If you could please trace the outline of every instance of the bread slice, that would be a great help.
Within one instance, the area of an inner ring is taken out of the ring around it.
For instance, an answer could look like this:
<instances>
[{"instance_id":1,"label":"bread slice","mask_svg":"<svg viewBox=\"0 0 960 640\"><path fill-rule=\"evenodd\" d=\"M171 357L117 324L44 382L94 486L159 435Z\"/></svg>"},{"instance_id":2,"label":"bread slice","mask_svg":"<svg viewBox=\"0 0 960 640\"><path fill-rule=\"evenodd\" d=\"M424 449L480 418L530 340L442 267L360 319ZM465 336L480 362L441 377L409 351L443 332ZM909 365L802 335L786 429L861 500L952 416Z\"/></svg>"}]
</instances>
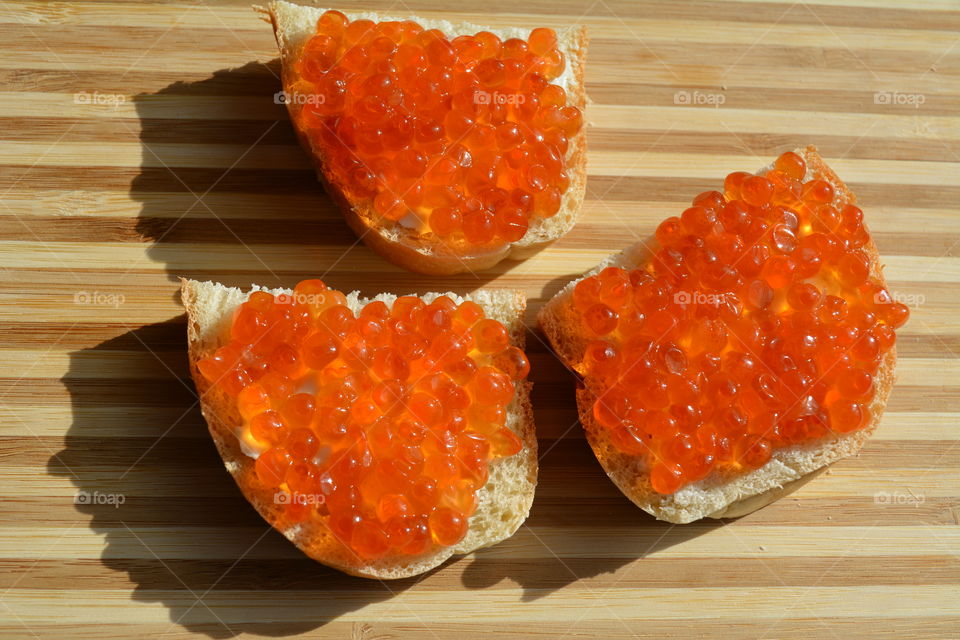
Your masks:
<instances>
[{"instance_id":1,"label":"bread slice","mask_svg":"<svg viewBox=\"0 0 960 640\"><path fill-rule=\"evenodd\" d=\"M531 384L522 381L509 408L506 425L519 436L524 449L512 456L490 462L488 483L477 492L478 506L469 520L469 529L465 537L456 545L399 560L387 558L371 562L363 560L336 539L322 523L310 521L280 531L309 556L320 562L350 574L369 578L394 579L416 575L436 567L453 555L466 554L510 537L527 518L533 498L537 475L537 443L529 397ZM274 490L261 488L251 481L255 459L244 454L232 427L243 422L234 403L221 389L213 388L199 372L197 362L225 344L234 312L253 291L265 290L275 295L292 291L278 289L270 290L255 286L249 292L215 283L181 279L181 297L186 309L190 367L200 398L202 411L213 439L226 467L247 499L271 525L276 526L282 505L274 504ZM478 290L467 296L445 294L458 303L468 299L482 306L487 316L503 323L510 333L511 344L522 349L524 345L524 328L522 319L526 304L524 295L517 290ZM347 296L347 305L356 312L369 302L379 300L391 306L396 296L384 293L370 299L363 299L354 291ZM444 294L430 293L420 297L427 303Z\"/></svg>"},{"instance_id":2,"label":"bread slice","mask_svg":"<svg viewBox=\"0 0 960 640\"><path fill-rule=\"evenodd\" d=\"M297 130L298 138L313 160L318 177L356 234L373 249L395 264L419 273L442 275L487 269L506 258L524 259L565 234L574 226L584 198L586 179L586 136L584 127L569 142L566 163L570 183L557 214L547 219L531 219L527 233L518 241L500 248L478 250L465 255L452 251L431 233L423 235L398 223L379 221L369 205L349 201L341 185L324 167L324 150L313 145L303 131ZM326 9L298 5L278 0L264 7L255 7L273 26L280 53L283 87L289 91L294 78L292 64L298 57L302 47L315 33L317 21ZM568 61L564 73L552 82L565 88L570 104L583 110L585 106L584 71L588 43L585 26L571 25L557 32L559 47ZM386 15L369 11L344 11L349 19L390 20L414 20L426 29L437 28L451 38L461 35L472 35L480 31L491 31L503 39L516 37L526 39L531 30L515 27L497 29L468 23L408 16Z\"/></svg>"},{"instance_id":3,"label":"bread slice","mask_svg":"<svg viewBox=\"0 0 960 640\"><path fill-rule=\"evenodd\" d=\"M704 479L684 486L672 495L662 495L652 489L644 459L620 453L609 441L606 430L595 422L591 408L596 398L595 390L581 384L577 391L578 412L591 447L608 475L627 497L643 510L662 520L677 523L688 523L704 517L720 518L739 517L769 504L804 484L817 471L839 459L856 454L876 428L894 382L895 349L891 349L885 356L875 378L875 396L870 405L871 423L861 430L847 434L829 436L819 441L776 449L767 464L753 471L735 475L727 475L714 471ZM592 270L567 285L543 307L538 317L540 326L563 361L581 375L585 373L580 365L587 340L576 329L578 322L570 304L574 286L582 279L594 275L609 266L631 269L648 259L657 248L657 240L652 237L609 257ZM840 204L855 203L855 196L826 164L813 146L794 151L806 161L807 173L804 180L823 179L833 186ZM871 277L885 286L876 246L872 240L864 249L871 259ZM765 167L760 174L772 168Z\"/></svg>"}]
</instances>

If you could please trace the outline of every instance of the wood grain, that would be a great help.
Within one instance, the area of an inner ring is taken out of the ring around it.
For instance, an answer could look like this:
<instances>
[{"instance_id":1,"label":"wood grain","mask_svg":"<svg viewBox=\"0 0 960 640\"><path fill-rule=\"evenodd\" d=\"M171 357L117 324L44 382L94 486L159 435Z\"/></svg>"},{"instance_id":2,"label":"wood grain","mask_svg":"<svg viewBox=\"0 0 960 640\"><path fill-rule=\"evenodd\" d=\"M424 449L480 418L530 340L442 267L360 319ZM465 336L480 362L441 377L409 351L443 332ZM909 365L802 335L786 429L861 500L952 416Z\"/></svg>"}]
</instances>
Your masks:
<instances>
[{"instance_id":1,"label":"wood grain","mask_svg":"<svg viewBox=\"0 0 960 640\"><path fill-rule=\"evenodd\" d=\"M0 461L0 638L80 638L294 636L364 639L405 637L642 638L957 638L960 627L960 229L960 4L955 0L912 3L859 0L632 1L575 2L490 0L459 14L444 0L357 3L354 7L502 25L589 25L592 42L587 71L589 182L582 220L572 233L524 263L505 263L486 273L427 279L397 269L358 244L318 186L274 93L279 89L273 36L244 1L8 1L0 9L0 333ZM913 301L912 318L899 337L900 376L879 432L857 458L842 461L794 494L741 520L675 526L655 521L629 504L606 478L584 444L571 394L574 382L534 332L529 335L542 472L532 516L513 539L415 579L386 584L347 577L309 561L258 518L223 470L205 430L186 371L184 323L174 280L181 276L277 286L315 275L367 294L506 286L524 289L531 301L527 320L569 279L678 210L729 171L756 169L784 150L812 142L859 195L894 292ZM717 108L676 104L682 91L724 97ZM74 504L80 493L122 495L122 504ZM913 103L889 104L878 95L913 96ZM83 103L91 95L106 96L110 104Z\"/></svg>"}]
</instances>

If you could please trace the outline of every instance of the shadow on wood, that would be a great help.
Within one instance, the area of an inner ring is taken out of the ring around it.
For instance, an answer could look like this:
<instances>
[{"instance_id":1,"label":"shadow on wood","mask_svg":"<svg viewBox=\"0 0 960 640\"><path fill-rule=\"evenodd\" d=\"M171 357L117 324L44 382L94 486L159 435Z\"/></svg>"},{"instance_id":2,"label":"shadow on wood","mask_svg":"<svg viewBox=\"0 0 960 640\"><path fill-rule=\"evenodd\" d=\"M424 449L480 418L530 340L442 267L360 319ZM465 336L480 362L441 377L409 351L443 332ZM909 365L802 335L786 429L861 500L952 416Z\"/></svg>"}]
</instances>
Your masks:
<instances>
[{"instance_id":1,"label":"shadow on wood","mask_svg":"<svg viewBox=\"0 0 960 640\"><path fill-rule=\"evenodd\" d=\"M299 146L285 107L275 99L280 87L278 59L266 64L251 62L239 68L220 70L202 81L175 83L153 94L141 94L134 99L141 125L142 167L130 186L131 197L142 204L135 231L143 242L152 243L147 252L152 261L163 265L172 281L184 276L200 280L216 279L230 286L248 287L253 282L266 286L292 286L301 279L319 277L344 290L358 289L367 296L390 290L399 293L438 291L471 292L521 263L508 260L487 271L429 278L402 270L375 254L353 233L317 179L307 154Z\"/></svg>"},{"instance_id":2,"label":"shadow on wood","mask_svg":"<svg viewBox=\"0 0 960 640\"><path fill-rule=\"evenodd\" d=\"M171 623L214 638L228 638L244 632L281 636L306 632L368 603L386 599L418 582L418 578L385 583L348 576L312 561L266 524L246 501L225 469L207 432L186 367L186 331L183 318L137 328L95 346L72 353L70 370L62 381L72 397L73 420L64 449L49 459L50 473L71 478L81 499L76 509L90 519L90 528L106 537L102 565L128 576L124 579L100 578L104 589L132 584L134 600L163 603L169 610ZM134 101L141 121L142 168L130 185L131 196L142 204L135 231L149 244L148 255L168 272L171 280L185 276L247 287L251 282L273 286L288 286L329 267L311 259L311 250L331 243L348 251L364 251L323 192L297 143L283 107L272 100L279 87L275 65L250 63L197 82L173 84L156 93L137 96ZM109 378L90 378L80 371L86 359L128 353L147 359L160 353L170 374L156 380L130 370ZM255 145L273 145L292 157L280 168L244 167L243 156ZM192 149L202 153L219 145L236 146L236 162L228 169L204 166L190 157ZM256 250L263 245L298 248L304 259L273 268ZM309 209L316 216L290 216L290 202ZM118 432L101 438L105 417ZM114 496L113 503L97 503L98 496Z\"/></svg>"},{"instance_id":3,"label":"shadow on wood","mask_svg":"<svg viewBox=\"0 0 960 640\"><path fill-rule=\"evenodd\" d=\"M186 336L182 318L129 331L91 348L72 352L70 369L61 381L71 396L73 421L65 439L65 447L48 460L50 474L70 478L76 487L77 509L93 531L105 537L102 565L127 576L115 577L98 572L84 579L84 589L122 589L132 584L132 599L144 602L162 602L169 610L171 623L214 638L229 638L243 632L282 636L309 631L371 602L387 599L417 583L417 578L386 583L348 576L312 561L265 523L242 495L222 463L206 429L186 367ZM161 357L166 366L151 365L150 372L105 378L86 378L84 360L131 355L143 361Z\"/></svg>"},{"instance_id":4,"label":"shadow on wood","mask_svg":"<svg viewBox=\"0 0 960 640\"><path fill-rule=\"evenodd\" d=\"M574 583L589 591L591 584L605 585L618 580L617 574L636 561L641 568L645 557L654 555L661 550L724 526L724 522L708 520L692 525L678 525L659 521L642 511L626 498L608 478L582 435L573 394L577 379L546 346L546 338L537 331L528 333L528 344L537 343L536 350L547 349L546 358L532 374L535 422L539 425L552 423L560 428L540 429L538 490L528 519L515 536L489 550L477 552L462 574L462 584L471 589L503 588L502 581L509 580L523 588L522 601L533 601ZM570 278L560 278L547 284L544 288L559 290ZM569 373L558 377L566 390L556 388L557 370ZM651 583L655 584L664 576L651 574ZM594 579L605 574L614 574L605 581ZM512 551L520 559L504 559Z\"/></svg>"}]
</instances>

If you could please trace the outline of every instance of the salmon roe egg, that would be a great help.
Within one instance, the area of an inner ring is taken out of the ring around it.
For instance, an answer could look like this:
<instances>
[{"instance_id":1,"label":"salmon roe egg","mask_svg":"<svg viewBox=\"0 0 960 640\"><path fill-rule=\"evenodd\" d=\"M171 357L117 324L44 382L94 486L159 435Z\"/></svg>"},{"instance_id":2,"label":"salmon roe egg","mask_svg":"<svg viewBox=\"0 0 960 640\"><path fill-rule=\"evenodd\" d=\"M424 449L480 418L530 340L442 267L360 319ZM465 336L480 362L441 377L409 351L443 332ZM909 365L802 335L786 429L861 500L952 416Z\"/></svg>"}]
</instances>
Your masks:
<instances>
[{"instance_id":1,"label":"salmon roe egg","mask_svg":"<svg viewBox=\"0 0 960 640\"><path fill-rule=\"evenodd\" d=\"M488 481L489 465L522 451L523 442L507 423L507 409L531 366L523 350L511 342L510 331L473 301L456 302L445 295L428 302L411 296L397 298L392 304L373 300L354 313L343 294L316 280L304 280L290 293L253 292L235 313L224 345L197 363L202 378L234 399L241 424L235 427L238 439L255 460L248 468L249 484L255 489L272 493L279 510L278 527L313 519L323 524L350 550L365 559L422 554L434 548L456 544L463 538L477 503L477 491ZM335 14L321 20L322 28L332 32L340 28Z\"/></svg>"},{"instance_id":2,"label":"salmon roe egg","mask_svg":"<svg viewBox=\"0 0 960 640\"><path fill-rule=\"evenodd\" d=\"M910 309L890 296L863 246L869 239L860 210L829 181L807 175L807 162L799 153L786 152L762 176L738 172L727 175L722 191L702 192L680 216L667 218L656 228L656 244L647 258L631 270L610 267L577 282L567 303L585 344L578 368L594 397L592 416L620 454L643 457L650 474L645 479L656 493L671 494L714 473L742 473L764 466L784 447L853 432L870 425L878 374L895 342L895 330L906 322Z\"/></svg>"},{"instance_id":3,"label":"salmon roe egg","mask_svg":"<svg viewBox=\"0 0 960 640\"><path fill-rule=\"evenodd\" d=\"M306 43L285 88L294 122L316 148L323 149L326 178L339 184L353 201L366 204L382 224L399 223L429 240L440 242L461 253L477 247L494 248L523 239L532 224L557 214L570 184L566 161L571 140L581 132L584 116L559 83L566 64L553 29L533 28L527 39L513 38L504 41L488 31L451 38L437 29L425 31L414 22L350 20L339 11L327 11L318 20L315 33Z\"/></svg>"}]
</instances>

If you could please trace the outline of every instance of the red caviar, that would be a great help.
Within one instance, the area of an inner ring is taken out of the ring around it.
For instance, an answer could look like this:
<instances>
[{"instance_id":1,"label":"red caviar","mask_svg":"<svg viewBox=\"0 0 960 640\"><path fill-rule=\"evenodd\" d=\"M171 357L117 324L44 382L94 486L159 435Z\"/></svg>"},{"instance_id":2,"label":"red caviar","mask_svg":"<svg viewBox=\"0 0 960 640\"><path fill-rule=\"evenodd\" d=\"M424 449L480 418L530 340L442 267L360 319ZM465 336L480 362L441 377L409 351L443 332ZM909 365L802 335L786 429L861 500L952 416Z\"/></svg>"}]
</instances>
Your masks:
<instances>
[{"instance_id":1,"label":"red caviar","mask_svg":"<svg viewBox=\"0 0 960 640\"><path fill-rule=\"evenodd\" d=\"M869 240L859 207L842 201L829 181L816 179L803 182L807 167L802 157L789 151L778 158L773 169L758 177L740 172L726 176L723 192L701 193L681 216L667 219L656 229L657 249L649 261L632 271L611 267L577 283L571 300L587 342L581 366L588 384L597 394L592 414L620 452L647 458L653 490L666 495L715 471L744 472L766 465L775 449L858 430L869 424L876 374L895 340L894 330L905 322L910 312L876 280L864 244Z\"/></svg>"},{"instance_id":2,"label":"red caviar","mask_svg":"<svg viewBox=\"0 0 960 640\"><path fill-rule=\"evenodd\" d=\"M243 422L237 434L246 447L259 451L250 483L289 498L281 513L291 523L315 517L325 523L336 537L362 558L423 553L436 545L449 546L462 539L476 504L476 491L487 482L490 461L519 453L523 443L506 424L506 412L518 384L529 372L529 361L520 349L510 345L508 330L471 300L458 304L444 295L429 302L413 296L398 297L391 305L371 301L356 315L346 305L346 296L315 279L298 283L292 296L255 291L235 314L227 343L197 365L205 378L234 399Z\"/></svg>"},{"instance_id":3,"label":"red caviar","mask_svg":"<svg viewBox=\"0 0 960 640\"><path fill-rule=\"evenodd\" d=\"M533 219L555 216L570 182L565 161L569 142L582 128L582 112L567 103L566 91L555 82L566 66L552 29L535 28L526 39L502 39L487 31L451 38L437 29L425 30L414 21L350 21L339 11L328 11L319 19L315 35L308 41L294 69L296 77L288 88L296 122L315 146L323 150L326 167L354 200L369 203L381 219L400 222L436 237L457 250L477 246L499 246L522 239Z\"/></svg>"}]
</instances>

